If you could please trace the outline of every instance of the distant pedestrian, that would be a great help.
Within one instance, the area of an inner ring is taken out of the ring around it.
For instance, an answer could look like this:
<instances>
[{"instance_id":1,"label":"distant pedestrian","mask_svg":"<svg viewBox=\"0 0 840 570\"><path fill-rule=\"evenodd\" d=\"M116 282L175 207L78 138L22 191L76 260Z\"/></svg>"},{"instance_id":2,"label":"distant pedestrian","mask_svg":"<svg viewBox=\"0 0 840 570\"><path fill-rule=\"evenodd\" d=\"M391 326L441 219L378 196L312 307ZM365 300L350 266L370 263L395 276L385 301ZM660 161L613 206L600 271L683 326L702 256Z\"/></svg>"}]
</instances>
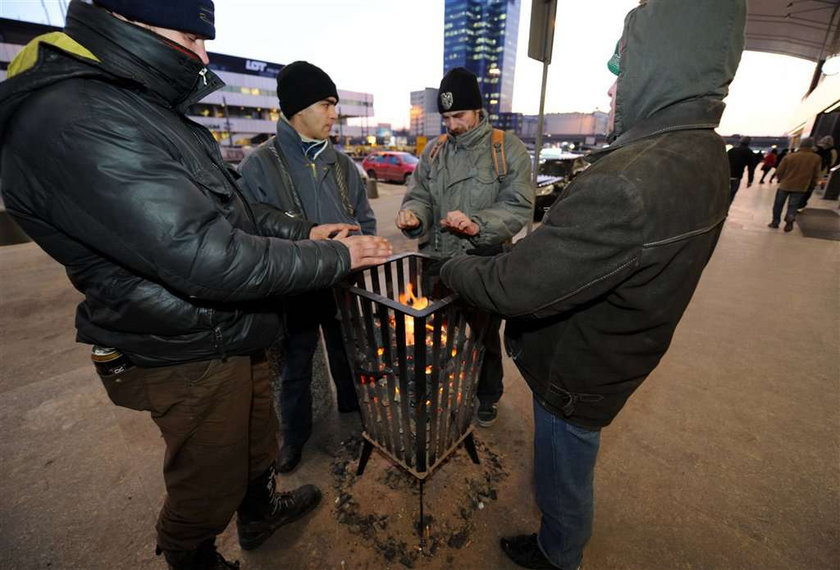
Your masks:
<instances>
[{"instance_id":1,"label":"distant pedestrian","mask_svg":"<svg viewBox=\"0 0 840 570\"><path fill-rule=\"evenodd\" d=\"M781 150L778 155L776 162L777 168L781 163L784 158L789 152L789 148L786 147ZM777 178L777 170L774 171L769 180L769 183L773 183Z\"/></svg>"},{"instance_id":2,"label":"distant pedestrian","mask_svg":"<svg viewBox=\"0 0 840 570\"><path fill-rule=\"evenodd\" d=\"M750 149L751 137L745 136L740 138L738 145L730 149L727 153L730 169L730 204L733 200L738 190L745 171L746 170L748 174L747 188L752 185L754 178L754 173L755 159L753 151Z\"/></svg>"},{"instance_id":3,"label":"distant pedestrian","mask_svg":"<svg viewBox=\"0 0 840 570\"><path fill-rule=\"evenodd\" d=\"M821 171L820 175L821 179L818 183L822 186L826 183L826 179L831 169L838 164L838 151L834 146L833 136L824 136L819 141L814 151L821 157ZM798 212L804 210L814 191L815 185L806 192L799 205Z\"/></svg>"},{"instance_id":4,"label":"distant pedestrian","mask_svg":"<svg viewBox=\"0 0 840 570\"><path fill-rule=\"evenodd\" d=\"M784 232L790 232L793 228L793 224L797 211L806 192L814 187L819 179L822 161L820 157L814 150L813 139L806 137L801 139L798 151L784 158L777 169L776 173L779 180L779 188L776 193L773 209L773 218L768 227L775 229L779 227L782 211L787 200L788 204Z\"/></svg>"},{"instance_id":5,"label":"distant pedestrian","mask_svg":"<svg viewBox=\"0 0 840 570\"><path fill-rule=\"evenodd\" d=\"M765 178L770 171L776 166L778 157L778 153L776 148L774 147L767 153L765 155L763 159L762 170L763 173L761 179L759 180L759 184L764 184Z\"/></svg>"}]
</instances>

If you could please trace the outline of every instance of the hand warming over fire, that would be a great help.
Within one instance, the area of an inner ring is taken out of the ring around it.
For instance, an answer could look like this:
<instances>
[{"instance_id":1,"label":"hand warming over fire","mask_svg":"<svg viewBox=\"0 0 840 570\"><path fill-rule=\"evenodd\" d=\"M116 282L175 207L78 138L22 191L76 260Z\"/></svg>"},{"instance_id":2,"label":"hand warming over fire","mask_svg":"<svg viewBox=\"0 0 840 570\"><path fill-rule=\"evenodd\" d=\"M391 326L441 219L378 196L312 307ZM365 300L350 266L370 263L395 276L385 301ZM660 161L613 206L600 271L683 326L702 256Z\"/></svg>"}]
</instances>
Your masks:
<instances>
[{"instance_id":1,"label":"hand warming over fire","mask_svg":"<svg viewBox=\"0 0 840 570\"><path fill-rule=\"evenodd\" d=\"M314 240L328 239L343 231L359 231L361 226L343 223L331 223L329 224L323 224L314 226L310 231L309 239Z\"/></svg>"},{"instance_id":2,"label":"hand warming over fire","mask_svg":"<svg viewBox=\"0 0 840 570\"><path fill-rule=\"evenodd\" d=\"M396 220L396 226L400 229L412 229L417 228L420 224L419 218L411 210L403 209L398 212Z\"/></svg>"},{"instance_id":3,"label":"hand warming over fire","mask_svg":"<svg viewBox=\"0 0 840 570\"><path fill-rule=\"evenodd\" d=\"M480 229L478 225L462 212L458 210L447 212L446 218L442 219L440 223L443 228L448 228L452 231L469 236L474 236L478 234Z\"/></svg>"},{"instance_id":4,"label":"hand warming over fire","mask_svg":"<svg viewBox=\"0 0 840 570\"><path fill-rule=\"evenodd\" d=\"M340 232L333 238L346 246L350 252L351 260L351 269L380 264L386 262L388 257L393 253L391 244L386 238L378 236L348 236L348 230L346 229Z\"/></svg>"}]
</instances>

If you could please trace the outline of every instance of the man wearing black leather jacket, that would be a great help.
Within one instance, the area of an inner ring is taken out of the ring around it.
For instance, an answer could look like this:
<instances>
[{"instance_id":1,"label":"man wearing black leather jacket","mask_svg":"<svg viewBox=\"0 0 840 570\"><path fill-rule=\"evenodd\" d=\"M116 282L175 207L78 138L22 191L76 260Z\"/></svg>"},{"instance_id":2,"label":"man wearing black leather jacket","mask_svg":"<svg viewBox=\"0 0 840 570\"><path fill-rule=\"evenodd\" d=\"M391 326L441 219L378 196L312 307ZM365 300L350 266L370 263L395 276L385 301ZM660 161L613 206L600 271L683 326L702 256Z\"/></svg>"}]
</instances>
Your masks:
<instances>
[{"instance_id":1,"label":"man wearing black leather jacket","mask_svg":"<svg viewBox=\"0 0 840 570\"><path fill-rule=\"evenodd\" d=\"M185 108L224 84L204 66L209 63L203 42L215 36L213 4L211 0L98 0L93 4L75 0L70 4L65 31L36 38L9 67L10 78L0 85L0 172L6 208L33 240L66 268L69 279L85 297L76 313L77 340L95 345L93 359L110 398L118 405L150 412L166 443L164 470L167 494L157 525L158 547L172 569L236 568L216 552L214 541L236 512L241 548L257 548L279 527L309 512L319 501L320 491L310 484L288 493L274 492L274 468L277 429L262 350L278 336L281 322L270 298L330 286L356 266L382 262L391 250L384 239L366 236L347 237L348 225L320 226L286 217L271 207L247 206L238 188L237 175L226 166L209 131L185 117ZM337 239L308 240L338 232Z\"/></svg>"},{"instance_id":2,"label":"man wearing black leather jacket","mask_svg":"<svg viewBox=\"0 0 840 570\"><path fill-rule=\"evenodd\" d=\"M506 346L534 395L536 499L543 516L539 532L502 539L502 548L515 563L528 568L577 569L592 531L594 469L601 433L662 358L715 247L727 213L729 201L729 169L723 141L715 132L743 48L746 0L708 0L692 3L669 0L647 0L627 15L623 34L609 68L618 76L613 89L613 141L609 147L590 155L592 165L567 187L549 211L541 227L519 242L508 252L492 258L462 256L447 262L441 270L444 282L469 302L507 317Z\"/></svg>"}]
</instances>

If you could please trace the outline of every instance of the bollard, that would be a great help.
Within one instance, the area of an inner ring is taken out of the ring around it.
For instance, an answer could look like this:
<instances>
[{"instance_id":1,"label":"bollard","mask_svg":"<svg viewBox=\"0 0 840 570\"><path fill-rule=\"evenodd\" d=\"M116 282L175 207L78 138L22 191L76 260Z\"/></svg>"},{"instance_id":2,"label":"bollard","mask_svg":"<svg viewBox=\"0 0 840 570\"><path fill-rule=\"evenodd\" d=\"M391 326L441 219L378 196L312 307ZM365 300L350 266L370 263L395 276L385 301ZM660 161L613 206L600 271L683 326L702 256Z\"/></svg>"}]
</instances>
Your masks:
<instances>
[{"instance_id":1,"label":"bollard","mask_svg":"<svg viewBox=\"0 0 840 570\"><path fill-rule=\"evenodd\" d=\"M370 199L378 198L378 193L377 180L372 178L367 179L367 186L366 190L367 196Z\"/></svg>"}]
</instances>

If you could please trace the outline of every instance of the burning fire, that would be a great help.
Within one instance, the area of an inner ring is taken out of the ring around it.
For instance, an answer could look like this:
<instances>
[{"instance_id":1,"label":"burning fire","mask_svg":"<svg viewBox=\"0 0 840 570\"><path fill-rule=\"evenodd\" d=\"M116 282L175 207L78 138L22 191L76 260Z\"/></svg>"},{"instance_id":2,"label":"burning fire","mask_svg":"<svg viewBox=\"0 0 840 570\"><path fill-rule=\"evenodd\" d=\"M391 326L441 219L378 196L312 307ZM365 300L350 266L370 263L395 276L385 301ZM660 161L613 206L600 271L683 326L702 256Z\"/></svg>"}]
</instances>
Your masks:
<instances>
[{"instance_id":1,"label":"burning fire","mask_svg":"<svg viewBox=\"0 0 840 570\"><path fill-rule=\"evenodd\" d=\"M426 308L429 304L429 301L427 297L416 297L414 293L412 283L407 283L405 293L399 294L399 302L403 304L419 310Z\"/></svg>"}]
</instances>

